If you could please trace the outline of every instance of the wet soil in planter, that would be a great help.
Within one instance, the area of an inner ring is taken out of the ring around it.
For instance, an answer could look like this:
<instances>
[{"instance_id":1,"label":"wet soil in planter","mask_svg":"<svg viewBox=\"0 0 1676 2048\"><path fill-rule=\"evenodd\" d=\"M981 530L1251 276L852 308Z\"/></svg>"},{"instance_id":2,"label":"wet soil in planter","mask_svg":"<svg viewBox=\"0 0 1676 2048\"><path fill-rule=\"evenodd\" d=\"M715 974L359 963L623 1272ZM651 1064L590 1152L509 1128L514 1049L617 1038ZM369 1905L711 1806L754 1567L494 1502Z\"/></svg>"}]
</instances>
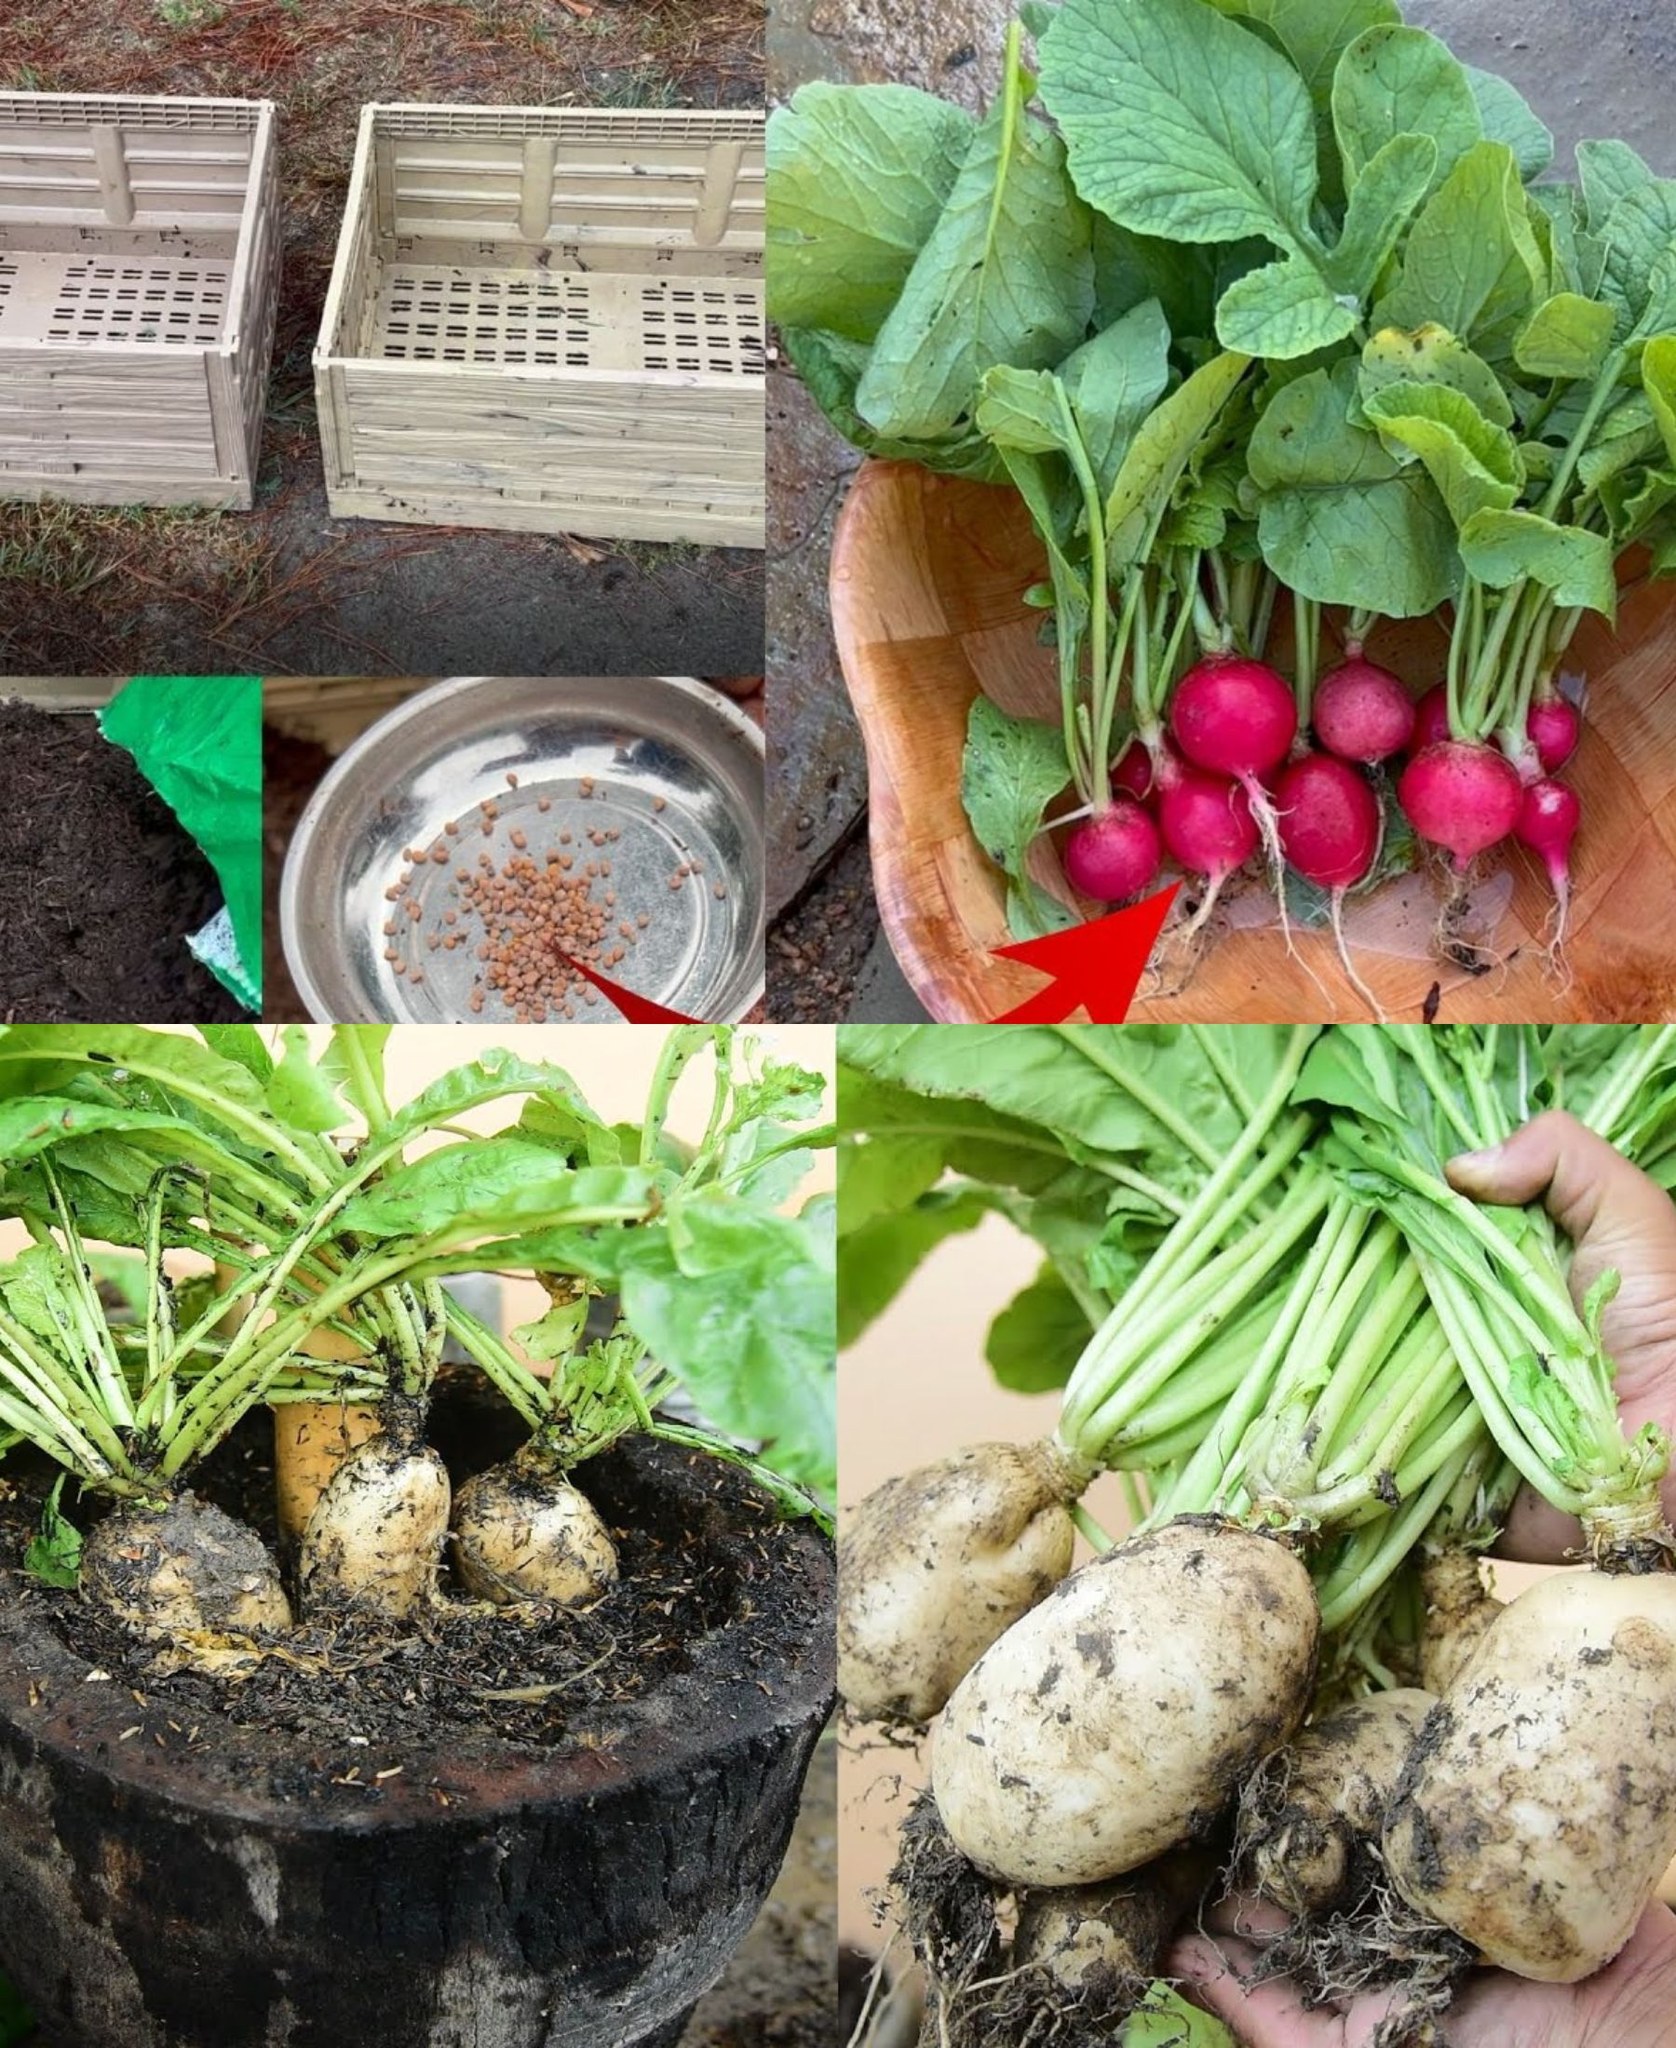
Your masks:
<instances>
[{"instance_id":1,"label":"wet soil in planter","mask_svg":"<svg viewBox=\"0 0 1676 2048\"><path fill-rule=\"evenodd\" d=\"M244 1017L242 1007L188 951L185 941L214 915L222 898L211 866L125 751L104 740L91 716L46 712L20 700L0 701L0 929L6 936L0 967L0 1020L11 1022L228 1022Z\"/></svg>"},{"instance_id":2,"label":"wet soil in planter","mask_svg":"<svg viewBox=\"0 0 1676 2048\"><path fill-rule=\"evenodd\" d=\"M588 1465L590 1492L624 1543L625 1585L588 1618L444 1615L405 1646L350 1627L288 1636L242 1685L156 1668L156 1650L128 1642L15 1570L47 1476L9 1458L0 1554L0 1955L59 2048L484 2048L674 2048L692 2006L754 1921L785 1853L807 1760L832 1701L831 1549L807 1523L785 1524L746 1478L704 1455L638 1439ZM259 1424L203 1488L247 1509L267 1493ZM430 1432L459 1477L503 1453L472 1438L465 1464L445 1419Z\"/></svg>"}]
</instances>

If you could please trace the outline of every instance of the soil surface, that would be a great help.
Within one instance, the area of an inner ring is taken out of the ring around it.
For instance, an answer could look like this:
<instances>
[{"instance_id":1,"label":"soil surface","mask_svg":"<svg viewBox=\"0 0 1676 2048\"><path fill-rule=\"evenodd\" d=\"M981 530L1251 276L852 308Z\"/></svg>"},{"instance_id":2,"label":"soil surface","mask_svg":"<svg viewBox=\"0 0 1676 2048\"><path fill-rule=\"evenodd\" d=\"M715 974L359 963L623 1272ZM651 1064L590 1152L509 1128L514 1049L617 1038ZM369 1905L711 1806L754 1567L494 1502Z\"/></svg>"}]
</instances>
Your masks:
<instances>
[{"instance_id":1,"label":"soil surface","mask_svg":"<svg viewBox=\"0 0 1676 2048\"><path fill-rule=\"evenodd\" d=\"M187 950L186 938L207 923L222 903L221 887L209 863L125 751L107 742L87 715L50 713L14 699L0 704L0 1020L8 1022L228 1022L244 1018L243 1008Z\"/></svg>"},{"instance_id":2,"label":"soil surface","mask_svg":"<svg viewBox=\"0 0 1676 2048\"><path fill-rule=\"evenodd\" d=\"M225 1672L183 1669L178 1653L143 1640L69 1591L50 1588L20 1570L39 1521L48 1472L21 1454L8 1460L0 1491L0 1600L34 1610L64 1645L107 1682L132 1694L145 1738L192 1746L218 1717L250 1737L249 1770L270 1773L276 1793L313 1804L376 1796L379 1770L447 1730L450 1754L461 1761L505 1745L561 1752L597 1745L629 1707L687 1668L699 1641L748 1607L771 1605L751 1592L799 1569L793 1542L765 1498L735 1468L695 1453L717 1527L748 1532L743 1569L736 1544L724 1558L700 1530L631 1519L640 1452L608 1453L577 1475L613 1529L622 1563L620 1581L596 1607L581 1613L530 1606L501 1611L467 1601L445 1582L446 1599L421 1626L397 1632L366 1620L337 1619L258 1639L266 1655L233 1659ZM242 1429L201 1474L199 1493L249 1523L277 1550L270 1431L256 1424ZM770 1670L786 1648L771 1627L739 1633L739 1651ZM98 1505L65 1500L71 1519L85 1527ZM432 1437L450 1449L442 1427Z\"/></svg>"},{"instance_id":3,"label":"soil surface","mask_svg":"<svg viewBox=\"0 0 1676 2048\"><path fill-rule=\"evenodd\" d=\"M762 0L90 0L33 0L0 6L0 87L36 91L264 97L278 102L285 227L284 278L257 505L252 513L203 514L0 504L0 674L165 673L724 673L762 668L764 559L758 551L495 533L332 519L326 506L311 366L363 104L398 101L614 106L761 105L763 91Z\"/></svg>"}]
</instances>

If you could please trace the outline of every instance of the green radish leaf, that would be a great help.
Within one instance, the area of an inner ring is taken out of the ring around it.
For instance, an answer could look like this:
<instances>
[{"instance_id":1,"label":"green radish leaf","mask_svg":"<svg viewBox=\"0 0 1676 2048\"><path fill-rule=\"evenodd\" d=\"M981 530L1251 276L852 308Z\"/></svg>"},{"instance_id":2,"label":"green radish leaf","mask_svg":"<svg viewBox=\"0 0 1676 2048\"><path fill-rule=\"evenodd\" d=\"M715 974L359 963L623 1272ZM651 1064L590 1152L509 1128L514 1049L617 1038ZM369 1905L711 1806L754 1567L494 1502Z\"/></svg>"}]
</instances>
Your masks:
<instances>
[{"instance_id":1,"label":"green radish leaf","mask_svg":"<svg viewBox=\"0 0 1676 2048\"><path fill-rule=\"evenodd\" d=\"M1250 356L1282 361L1313 354L1348 336L1359 323L1360 307L1356 299L1337 295L1313 260L1292 254L1245 274L1224 293L1216 311L1216 334L1223 347Z\"/></svg>"},{"instance_id":2,"label":"green radish leaf","mask_svg":"<svg viewBox=\"0 0 1676 2048\"><path fill-rule=\"evenodd\" d=\"M1365 399L1364 410L1389 450L1394 443L1422 461L1458 526L1486 507L1504 509L1516 503L1524 477L1512 433L1484 418L1462 393L1439 384L1392 384Z\"/></svg>"},{"instance_id":3,"label":"green radish leaf","mask_svg":"<svg viewBox=\"0 0 1676 2048\"><path fill-rule=\"evenodd\" d=\"M1617 205L1626 198L1636 196L1658 182L1655 173L1631 146L1615 139L1580 142L1576 151L1580 187L1586 210L1586 226L1593 235L1604 236Z\"/></svg>"},{"instance_id":4,"label":"green radish leaf","mask_svg":"<svg viewBox=\"0 0 1676 2048\"><path fill-rule=\"evenodd\" d=\"M1676 502L1676 472L1659 468L1640 468L1611 479L1601 485L1599 495L1608 518L1613 538L1621 548L1642 537L1672 502Z\"/></svg>"},{"instance_id":5,"label":"green radish leaf","mask_svg":"<svg viewBox=\"0 0 1676 2048\"><path fill-rule=\"evenodd\" d=\"M1611 306L1571 292L1560 292L1541 303L1514 341L1514 359L1520 369L1531 376L1592 381L1599 376L1611 347L1615 316Z\"/></svg>"},{"instance_id":6,"label":"green radish leaf","mask_svg":"<svg viewBox=\"0 0 1676 2048\"><path fill-rule=\"evenodd\" d=\"M974 1230L996 1206L984 1191L964 1189L958 1192L934 1192L908 1207L877 1217L840 1240L837 1261L839 1314L838 1341L841 1348L849 1348L888 1307L921 1264L944 1240Z\"/></svg>"},{"instance_id":7,"label":"green radish leaf","mask_svg":"<svg viewBox=\"0 0 1676 2048\"><path fill-rule=\"evenodd\" d=\"M1052 896L1028 875L1008 877L1005 913L1008 931L1013 939L1023 941L1067 929L1078 922L1077 914Z\"/></svg>"},{"instance_id":8,"label":"green radish leaf","mask_svg":"<svg viewBox=\"0 0 1676 2048\"><path fill-rule=\"evenodd\" d=\"M666 1176L648 1168L572 1168L552 1150L514 1135L472 1140L432 1151L354 1196L340 1215L343 1230L376 1238L482 1235L569 1222L573 1212L601 1209L634 1213L647 1209Z\"/></svg>"},{"instance_id":9,"label":"green radish leaf","mask_svg":"<svg viewBox=\"0 0 1676 2048\"><path fill-rule=\"evenodd\" d=\"M250 1024L198 1025L198 1034L213 1052L246 1068L257 1081L265 1085L274 1068L274 1062L257 1026Z\"/></svg>"},{"instance_id":10,"label":"green radish leaf","mask_svg":"<svg viewBox=\"0 0 1676 2048\"><path fill-rule=\"evenodd\" d=\"M1365 165L1352 193L1340 239L1326 265L1332 287L1356 300L1357 308L1372 294L1411 217L1437 179L1438 147L1430 136L1405 134L1391 137Z\"/></svg>"},{"instance_id":11,"label":"green radish leaf","mask_svg":"<svg viewBox=\"0 0 1676 2048\"><path fill-rule=\"evenodd\" d=\"M573 1299L555 1303L537 1320L515 1327L510 1333L531 1359L547 1362L556 1362L570 1358L585 1336L591 1295L584 1288Z\"/></svg>"},{"instance_id":12,"label":"green radish leaf","mask_svg":"<svg viewBox=\"0 0 1676 2048\"><path fill-rule=\"evenodd\" d=\"M26 1547L23 1564L26 1573L46 1585L63 1590L73 1590L78 1586L83 1537L61 1512L60 1501L66 1478L62 1473L54 1483L43 1505L39 1528Z\"/></svg>"},{"instance_id":13,"label":"green radish leaf","mask_svg":"<svg viewBox=\"0 0 1676 2048\"><path fill-rule=\"evenodd\" d=\"M1481 415L1496 426L1511 427L1515 412L1498 375L1485 361L1443 327L1429 323L1411 332L1386 327L1373 335L1364 348L1358 383L1360 402L1364 408L1375 393L1397 384L1434 384L1461 392Z\"/></svg>"},{"instance_id":14,"label":"green radish leaf","mask_svg":"<svg viewBox=\"0 0 1676 2048\"><path fill-rule=\"evenodd\" d=\"M1335 74L1344 51L1367 29L1401 23L1401 12L1392 0L1210 0L1219 12L1251 23L1288 57L1307 88L1314 109L1323 199L1336 206L1343 195L1332 117L1332 93Z\"/></svg>"},{"instance_id":15,"label":"green radish leaf","mask_svg":"<svg viewBox=\"0 0 1676 2048\"><path fill-rule=\"evenodd\" d=\"M845 1063L839 1070L840 1147L881 1139L896 1143L922 1135L934 1135L943 1148L948 1170L1035 1196L1064 1181L1069 1171L1065 1153L1057 1139L1028 1119L1015 1117L972 1098L919 1093Z\"/></svg>"},{"instance_id":16,"label":"green radish leaf","mask_svg":"<svg viewBox=\"0 0 1676 2048\"><path fill-rule=\"evenodd\" d=\"M1650 396L1645 390L1635 390L1608 412L1578 465L1577 475L1586 490L1595 490L1639 464L1662 453L1663 440Z\"/></svg>"},{"instance_id":17,"label":"green radish leaf","mask_svg":"<svg viewBox=\"0 0 1676 2048\"><path fill-rule=\"evenodd\" d=\"M1069 438L1060 379L1051 371L995 366L984 374L975 419L978 429L1001 451L1033 454L1066 453Z\"/></svg>"},{"instance_id":18,"label":"green radish leaf","mask_svg":"<svg viewBox=\"0 0 1676 2048\"><path fill-rule=\"evenodd\" d=\"M1031 1394L1051 1391L1065 1385L1093 1331L1082 1306L1052 1263L1046 1263L1030 1286L1020 1292L990 1325L984 1353L998 1383L1013 1392Z\"/></svg>"},{"instance_id":19,"label":"green radish leaf","mask_svg":"<svg viewBox=\"0 0 1676 2048\"><path fill-rule=\"evenodd\" d=\"M1562 526L1531 512L1520 510L1489 510L1478 513L1461 529L1461 556L1470 574L1490 587L1503 588L1527 577L1550 589L1561 607L1581 606L1615 617L1617 597L1613 549L1605 537L1576 527Z\"/></svg>"},{"instance_id":20,"label":"green radish leaf","mask_svg":"<svg viewBox=\"0 0 1676 2048\"><path fill-rule=\"evenodd\" d=\"M982 373L997 363L1035 369L1059 362L1085 334L1094 304L1089 215L1066 176L1064 145L1047 127L1023 110L1029 84L1015 72L974 138L946 205L883 326L856 390L856 411L881 435L922 437L946 433L973 410Z\"/></svg>"},{"instance_id":21,"label":"green radish leaf","mask_svg":"<svg viewBox=\"0 0 1676 2048\"><path fill-rule=\"evenodd\" d=\"M1642 353L1641 367L1644 390L1670 459L1676 463L1676 334L1662 334L1648 341Z\"/></svg>"},{"instance_id":22,"label":"green radish leaf","mask_svg":"<svg viewBox=\"0 0 1676 2048\"><path fill-rule=\"evenodd\" d=\"M1506 79L1468 64L1464 68L1481 118L1484 139L1505 143L1512 149L1522 178L1528 185L1552 165L1556 143L1552 132L1538 117L1518 90Z\"/></svg>"},{"instance_id":23,"label":"green radish leaf","mask_svg":"<svg viewBox=\"0 0 1676 2048\"><path fill-rule=\"evenodd\" d=\"M1168 388L1170 333L1157 299L1141 303L1067 357L1057 372L1075 417L1103 500L1109 494L1135 432Z\"/></svg>"},{"instance_id":24,"label":"green radish leaf","mask_svg":"<svg viewBox=\"0 0 1676 2048\"><path fill-rule=\"evenodd\" d=\"M892 438L878 434L855 410L855 394L869 358L866 347L831 334L789 328L781 330L781 342L809 393L835 431L865 453L882 460L910 460L932 471L993 483L1003 481L1005 472L989 443L970 426L933 439Z\"/></svg>"},{"instance_id":25,"label":"green radish leaf","mask_svg":"<svg viewBox=\"0 0 1676 2048\"><path fill-rule=\"evenodd\" d=\"M1512 152L1502 143L1480 143L1463 155L1426 204L1410 232L1396 289L1375 309L1374 325L1410 328L1434 322L1468 342L1492 364L1506 358L1538 299L1546 294L1546 270L1528 218L1526 199Z\"/></svg>"},{"instance_id":26,"label":"green radish leaf","mask_svg":"<svg viewBox=\"0 0 1676 2048\"><path fill-rule=\"evenodd\" d=\"M840 1241L884 1216L913 1205L943 1178L947 1147L937 1132L910 1131L901 1133L879 1132L860 1142L840 1143L838 1155L837 1210Z\"/></svg>"},{"instance_id":27,"label":"green radish leaf","mask_svg":"<svg viewBox=\"0 0 1676 2048\"><path fill-rule=\"evenodd\" d=\"M529 1062L502 1048L489 1048L474 1061L445 1072L396 1112L371 1138L379 1150L402 1145L421 1132L450 1122L467 1111L499 1099L525 1095L537 1097L592 1124L597 1122L575 1082L563 1069L543 1062Z\"/></svg>"},{"instance_id":28,"label":"green radish leaf","mask_svg":"<svg viewBox=\"0 0 1676 2048\"><path fill-rule=\"evenodd\" d=\"M1249 447L1250 474L1258 494L1259 538L1267 565L1290 587L1305 597L1394 617L1424 616L1453 592L1459 576L1452 520L1422 466L1403 467L1385 450L1376 434L1351 422L1348 411L1356 388L1357 364L1348 360L1331 371L1316 370L1278 391L1258 421Z\"/></svg>"},{"instance_id":29,"label":"green radish leaf","mask_svg":"<svg viewBox=\"0 0 1676 2048\"><path fill-rule=\"evenodd\" d=\"M295 1024L282 1029L282 1058L266 1084L265 1095L270 1112L282 1123L298 1133L316 1135L336 1130L347 1118L335 1078L313 1059L306 1028Z\"/></svg>"},{"instance_id":30,"label":"green radish leaf","mask_svg":"<svg viewBox=\"0 0 1676 2048\"><path fill-rule=\"evenodd\" d=\"M1222 252L1215 246L1179 244L1133 232L1096 211L1090 221L1095 284L1094 324L1102 330L1150 299L1159 301L1169 331L1178 343L1212 335L1218 283L1217 260Z\"/></svg>"},{"instance_id":31,"label":"green radish leaf","mask_svg":"<svg viewBox=\"0 0 1676 2048\"><path fill-rule=\"evenodd\" d=\"M805 85L768 119L765 254L767 314L782 327L821 329L864 343L873 340L894 304L947 202L977 128L971 114L934 96L897 84L846 86L816 82Z\"/></svg>"},{"instance_id":32,"label":"green radish leaf","mask_svg":"<svg viewBox=\"0 0 1676 2048\"><path fill-rule=\"evenodd\" d=\"M1187 2002L1169 1984L1156 1983L1149 1989L1145 2001L1125 2024L1119 2048L1238 2048L1233 2036L1220 2021Z\"/></svg>"},{"instance_id":33,"label":"green radish leaf","mask_svg":"<svg viewBox=\"0 0 1676 2048\"><path fill-rule=\"evenodd\" d=\"M1311 217L1317 186L1314 115L1306 86L1285 58L1242 27L1195 0L1129 0L1119 9L1098 0L1067 0L1042 43L1042 97L1065 137L1075 185L1091 206L1139 233L1179 242L1228 243L1259 235L1288 253L1312 248Z\"/></svg>"},{"instance_id":34,"label":"green radish leaf","mask_svg":"<svg viewBox=\"0 0 1676 2048\"><path fill-rule=\"evenodd\" d=\"M1214 357L1152 411L1133 438L1107 502L1108 573L1114 577L1144 556L1153 528L1161 519L1192 456L1220 416L1249 365L1249 358L1234 351Z\"/></svg>"},{"instance_id":35,"label":"green radish leaf","mask_svg":"<svg viewBox=\"0 0 1676 2048\"><path fill-rule=\"evenodd\" d=\"M798 1218L698 1198L671 1203L666 1229L635 1234L624 1250L620 1283L624 1318L658 1363L677 1376L710 1422L731 1436L762 1443L765 1463L829 1496L835 1488L836 1244L829 1202L814 1204Z\"/></svg>"},{"instance_id":36,"label":"green radish leaf","mask_svg":"<svg viewBox=\"0 0 1676 2048\"><path fill-rule=\"evenodd\" d=\"M980 693L971 706L962 765L961 799L974 833L989 858L1009 876L1024 876L1030 847L1039 836L1046 807L1070 781L1063 731L1056 725L1010 717Z\"/></svg>"},{"instance_id":37,"label":"green radish leaf","mask_svg":"<svg viewBox=\"0 0 1676 2048\"><path fill-rule=\"evenodd\" d=\"M1465 70L1438 38L1419 28L1389 24L1368 29L1347 47L1339 61L1332 88L1333 119L1347 188L1351 195L1373 160L1394 138L1426 135L1437 149L1431 184L1440 183L1485 135L1478 104Z\"/></svg>"}]
</instances>

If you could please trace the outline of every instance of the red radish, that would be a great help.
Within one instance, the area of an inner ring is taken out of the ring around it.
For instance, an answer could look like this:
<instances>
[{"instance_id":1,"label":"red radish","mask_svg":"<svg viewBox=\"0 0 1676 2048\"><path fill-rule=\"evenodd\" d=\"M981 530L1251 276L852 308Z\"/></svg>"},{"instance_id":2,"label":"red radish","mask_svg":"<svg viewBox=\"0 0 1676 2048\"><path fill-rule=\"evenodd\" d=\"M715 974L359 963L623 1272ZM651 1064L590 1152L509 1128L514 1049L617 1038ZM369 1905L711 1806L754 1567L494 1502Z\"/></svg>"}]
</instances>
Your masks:
<instances>
[{"instance_id":1,"label":"red radish","mask_svg":"<svg viewBox=\"0 0 1676 2048\"><path fill-rule=\"evenodd\" d=\"M1446 684L1438 684L1423 694L1414 707L1414 727L1410 742L1411 751L1416 755L1428 747L1448 741L1452 736L1448 715L1448 693Z\"/></svg>"},{"instance_id":2,"label":"red radish","mask_svg":"<svg viewBox=\"0 0 1676 2048\"><path fill-rule=\"evenodd\" d=\"M1377 860L1383 831L1379 802L1363 777L1350 765L1329 755L1311 753L1290 764L1280 776L1274 794L1282 847L1291 866L1308 880L1329 891L1332 928L1346 976L1377 1017L1384 1018L1381 1007L1356 972L1343 931L1342 911L1345 892L1366 878Z\"/></svg>"},{"instance_id":3,"label":"red radish","mask_svg":"<svg viewBox=\"0 0 1676 2048\"><path fill-rule=\"evenodd\" d=\"M1365 879L1377 856L1380 838L1379 804L1366 780L1345 762L1328 755L1311 753L1286 767L1273 791L1282 846L1289 863L1297 872L1320 887L1339 892Z\"/></svg>"},{"instance_id":4,"label":"red radish","mask_svg":"<svg viewBox=\"0 0 1676 2048\"><path fill-rule=\"evenodd\" d=\"M1406 749L1413 738L1416 713L1414 704L1398 677L1357 655L1348 659L1319 682L1312 705L1313 728L1322 746L1344 761L1372 764Z\"/></svg>"},{"instance_id":5,"label":"red radish","mask_svg":"<svg viewBox=\"0 0 1676 2048\"><path fill-rule=\"evenodd\" d=\"M1286 761L1298 732L1297 703L1284 679L1260 661L1233 654L1209 655L1180 680L1171 702L1171 731L1184 756L1200 769L1236 780L1243 789L1268 862L1283 930L1290 949L1282 875L1283 860L1273 809L1261 780Z\"/></svg>"},{"instance_id":6,"label":"red radish","mask_svg":"<svg viewBox=\"0 0 1676 2048\"><path fill-rule=\"evenodd\" d=\"M1251 855L1262 838L1245 790L1235 781L1183 764L1166 782L1159 797L1158 820L1165 844L1173 859L1187 871L1206 877L1209 884L1204 900L1185 930L1189 938L1203 925L1213 909L1222 885Z\"/></svg>"},{"instance_id":7,"label":"red radish","mask_svg":"<svg viewBox=\"0 0 1676 2048\"><path fill-rule=\"evenodd\" d=\"M1258 661L1235 655L1212 655L1183 676L1174 694L1170 720L1172 733L1183 754L1197 767L1241 781L1247 788L1285 761L1297 731L1297 711L1291 690L1277 673Z\"/></svg>"},{"instance_id":8,"label":"red radish","mask_svg":"<svg viewBox=\"0 0 1676 2048\"><path fill-rule=\"evenodd\" d=\"M1576 708L1564 698L1557 695L1532 702L1527 716L1526 734L1535 750L1543 775L1552 775L1568 761L1577 749L1581 734L1581 718Z\"/></svg>"},{"instance_id":9,"label":"red radish","mask_svg":"<svg viewBox=\"0 0 1676 2048\"><path fill-rule=\"evenodd\" d=\"M1110 780L1113 794L1126 794L1141 802L1152 794L1156 779L1153 759L1144 742L1138 739L1132 739L1111 771Z\"/></svg>"},{"instance_id":10,"label":"red radish","mask_svg":"<svg viewBox=\"0 0 1676 2048\"><path fill-rule=\"evenodd\" d=\"M1514 829L1517 839L1541 858L1553 887L1555 902L1554 930L1550 948L1550 958L1557 958L1563 946L1569 911L1570 891L1569 852L1581 821L1581 804L1575 792L1565 785L1545 777L1523 789L1521 809Z\"/></svg>"},{"instance_id":11,"label":"red radish","mask_svg":"<svg viewBox=\"0 0 1676 2048\"><path fill-rule=\"evenodd\" d=\"M1476 856L1509 836L1519 819L1524 790L1515 769L1498 750L1478 744L1450 740L1425 747L1411 758L1398 781L1398 801L1419 837L1450 852L1457 873L1464 874Z\"/></svg>"},{"instance_id":12,"label":"red radish","mask_svg":"<svg viewBox=\"0 0 1676 2048\"><path fill-rule=\"evenodd\" d=\"M1159 831L1142 805L1121 797L1108 810L1076 826L1068 836L1063 857L1066 875L1078 892L1104 903L1118 903L1140 895L1156 876L1162 859Z\"/></svg>"}]
</instances>

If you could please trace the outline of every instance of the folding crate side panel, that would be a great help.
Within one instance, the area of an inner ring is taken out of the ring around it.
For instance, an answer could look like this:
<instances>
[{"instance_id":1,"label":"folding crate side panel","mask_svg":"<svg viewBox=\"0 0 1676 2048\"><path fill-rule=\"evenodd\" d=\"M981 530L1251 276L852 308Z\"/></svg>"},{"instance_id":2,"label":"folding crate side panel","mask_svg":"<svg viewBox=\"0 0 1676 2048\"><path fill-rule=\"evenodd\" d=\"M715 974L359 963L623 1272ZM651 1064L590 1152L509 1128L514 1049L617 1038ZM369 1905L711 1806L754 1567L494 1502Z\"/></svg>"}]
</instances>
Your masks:
<instances>
[{"instance_id":1,"label":"folding crate side panel","mask_svg":"<svg viewBox=\"0 0 1676 2048\"><path fill-rule=\"evenodd\" d=\"M253 475L231 371L242 322L234 290L257 206L251 155L272 114L256 103L0 94L0 498L161 506L248 507Z\"/></svg>"},{"instance_id":2,"label":"folding crate side panel","mask_svg":"<svg viewBox=\"0 0 1676 2048\"><path fill-rule=\"evenodd\" d=\"M371 110L365 124L319 372L332 508L339 515L755 546L763 544L762 117L750 114L388 108Z\"/></svg>"}]
</instances>

